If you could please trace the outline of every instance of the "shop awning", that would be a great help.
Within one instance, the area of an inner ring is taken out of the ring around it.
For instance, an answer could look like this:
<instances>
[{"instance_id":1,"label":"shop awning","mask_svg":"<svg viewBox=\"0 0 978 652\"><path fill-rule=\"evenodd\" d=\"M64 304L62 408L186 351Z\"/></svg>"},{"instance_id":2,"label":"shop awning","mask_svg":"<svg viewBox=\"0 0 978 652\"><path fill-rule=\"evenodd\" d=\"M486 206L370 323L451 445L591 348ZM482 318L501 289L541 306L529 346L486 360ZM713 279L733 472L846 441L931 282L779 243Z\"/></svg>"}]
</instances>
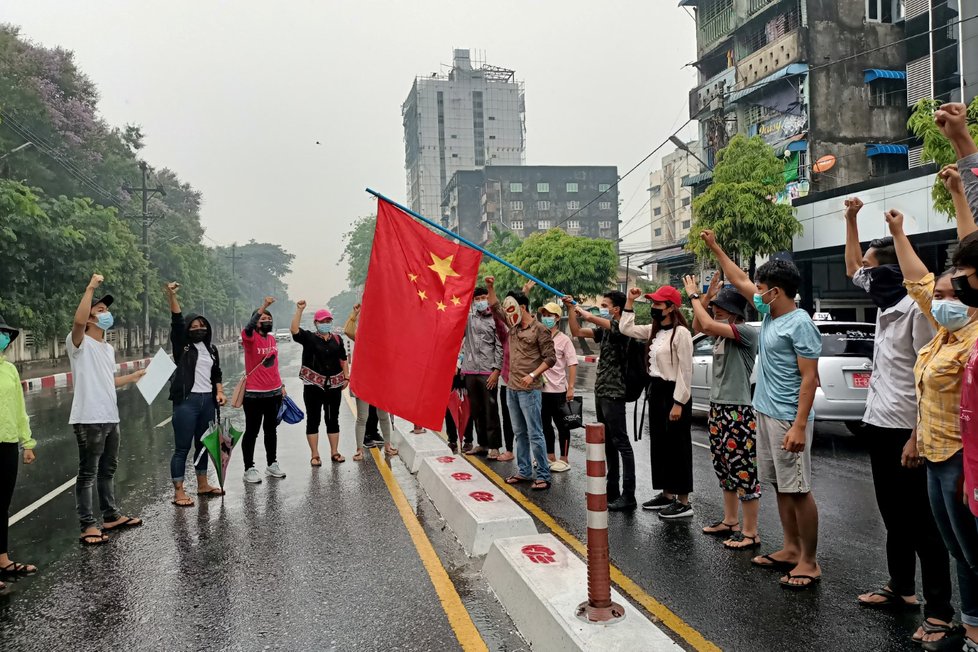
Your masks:
<instances>
[{"instance_id":1,"label":"shop awning","mask_svg":"<svg viewBox=\"0 0 978 652\"><path fill-rule=\"evenodd\" d=\"M883 155L900 155L904 156L908 155L908 146L903 145L881 144L866 144L867 151L866 152L867 157L873 157Z\"/></svg>"},{"instance_id":2,"label":"shop awning","mask_svg":"<svg viewBox=\"0 0 978 652\"><path fill-rule=\"evenodd\" d=\"M901 70L868 69L864 69L864 83L869 83L879 79L895 79L906 80L906 72Z\"/></svg>"},{"instance_id":3,"label":"shop awning","mask_svg":"<svg viewBox=\"0 0 978 652\"><path fill-rule=\"evenodd\" d=\"M793 76L807 74L809 68L807 64L801 63L792 63L752 85L741 90L731 93L728 101L732 104L749 95L766 87L776 80Z\"/></svg>"},{"instance_id":4,"label":"shop awning","mask_svg":"<svg viewBox=\"0 0 978 652\"><path fill-rule=\"evenodd\" d=\"M790 152L794 152L807 151L808 147L808 144L806 140L797 140L792 142L787 145L786 150Z\"/></svg>"},{"instance_id":5,"label":"shop awning","mask_svg":"<svg viewBox=\"0 0 978 652\"><path fill-rule=\"evenodd\" d=\"M699 174L690 176L683 180L681 185L685 187L691 187L710 180L713 176L713 171L708 170Z\"/></svg>"}]
</instances>

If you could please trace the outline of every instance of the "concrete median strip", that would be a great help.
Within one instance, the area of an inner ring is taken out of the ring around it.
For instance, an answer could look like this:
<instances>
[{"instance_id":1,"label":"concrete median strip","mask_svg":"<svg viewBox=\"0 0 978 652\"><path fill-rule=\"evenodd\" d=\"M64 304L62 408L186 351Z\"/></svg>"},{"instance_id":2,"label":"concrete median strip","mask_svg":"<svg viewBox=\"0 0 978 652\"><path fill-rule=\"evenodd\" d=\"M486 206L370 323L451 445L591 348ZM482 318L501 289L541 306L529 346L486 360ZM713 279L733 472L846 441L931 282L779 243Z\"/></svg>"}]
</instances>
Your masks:
<instances>
[{"instance_id":1,"label":"concrete median strip","mask_svg":"<svg viewBox=\"0 0 978 652\"><path fill-rule=\"evenodd\" d=\"M399 427L393 426L393 444L398 450L399 456L412 474L418 473L425 458L452 455L450 450L443 440L434 433L427 430L420 434L404 432Z\"/></svg>"},{"instance_id":2,"label":"concrete median strip","mask_svg":"<svg viewBox=\"0 0 978 652\"><path fill-rule=\"evenodd\" d=\"M625 619L610 625L586 623L575 615L578 606L587 596L587 570L585 564L551 533L499 539L493 541L484 564L483 573L489 584L525 639L535 651L593 650L609 651L679 651L683 649L616 591L612 591L613 601L625 606Z\"/></svg>"},{"instance_id":3,"label":"concrete median strip","mask_svg":"<svg viewBox=\"0 0 978 652\"><path fill-rule=\"evenodd\" d=\"M480 556L487 553L493 541L504 538L536 534L536 529L531 517L510 498L460 456L450 454L423 458L418 475L419 482L466 552L470 556Z\"/></svg>"}]
</instances>

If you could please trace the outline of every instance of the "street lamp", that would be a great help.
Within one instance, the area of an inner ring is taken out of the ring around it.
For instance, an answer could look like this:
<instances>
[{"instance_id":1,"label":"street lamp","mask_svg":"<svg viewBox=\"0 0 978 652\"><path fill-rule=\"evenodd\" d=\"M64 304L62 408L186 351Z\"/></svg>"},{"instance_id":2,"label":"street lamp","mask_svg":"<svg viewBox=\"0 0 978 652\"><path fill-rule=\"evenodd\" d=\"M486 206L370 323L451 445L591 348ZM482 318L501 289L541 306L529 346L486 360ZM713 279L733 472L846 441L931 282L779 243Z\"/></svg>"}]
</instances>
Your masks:
<instances>
[{"instance_id":1,"label":"street lamp","mask_svg":"<svg viewBox=\"0 0 978 652\"><path fill-rule=\"evenodd\" d=\"M32 141L27 141L21 145L0 156L0 161L4 160L9 156L16 153L21 151L33 145Z\"/></svg>"},{"instance_id":2,"label":"street lamp","mask_svg":"<svg viewBox=\"0 0 978 652\"><path fill-rule=\"evenodd\" d=\"M686 152L689 156L690 155L703 165L706 170L712 171L714 169L700 158L696 153L691 150L685 142L673 135L668 138L679 150Z\"/></svg>"}]
</instances>

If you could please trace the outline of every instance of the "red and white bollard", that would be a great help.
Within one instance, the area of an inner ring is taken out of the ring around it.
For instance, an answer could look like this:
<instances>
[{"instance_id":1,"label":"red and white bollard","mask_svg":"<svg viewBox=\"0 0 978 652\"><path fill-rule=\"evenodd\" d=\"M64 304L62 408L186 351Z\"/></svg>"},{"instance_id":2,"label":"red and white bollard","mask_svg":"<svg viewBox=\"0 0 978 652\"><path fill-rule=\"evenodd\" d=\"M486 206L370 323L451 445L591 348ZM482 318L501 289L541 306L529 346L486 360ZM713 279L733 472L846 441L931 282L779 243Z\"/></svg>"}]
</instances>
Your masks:
<instances>
[{"instance_id":1,"label":"red and white bollard","mask_svg":"<svg viewBox=\"0 0 978 652\"><path fill-rule=\"evenodd\" d=\"M623 607L611 600L610 562L609 551L606 470L605 433L604 424L586 424L586 475L588 600L579 605L576 612L578 618L591 623L614 624L626 616Z\"/></svg>"}]
</instances>

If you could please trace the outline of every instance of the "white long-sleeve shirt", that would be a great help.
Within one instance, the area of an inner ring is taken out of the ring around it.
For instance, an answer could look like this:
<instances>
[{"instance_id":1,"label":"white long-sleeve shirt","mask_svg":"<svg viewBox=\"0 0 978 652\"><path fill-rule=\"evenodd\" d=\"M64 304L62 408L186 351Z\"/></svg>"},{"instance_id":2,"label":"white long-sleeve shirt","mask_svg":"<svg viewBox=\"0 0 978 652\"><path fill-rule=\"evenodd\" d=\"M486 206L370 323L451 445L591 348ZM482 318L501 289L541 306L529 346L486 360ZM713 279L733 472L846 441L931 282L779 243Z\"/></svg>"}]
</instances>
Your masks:
<instances>
[{"instance_id":1,"label":"white long-sleeve shirt","mask_svg":"<svg viewBox=\"0 0 978 652\"><path fill-rule=\"evenodd\" d=\"M692 360L692 335L688 328L674 326L674 333L666 333L672 346L650 347L650 369L654 371L656 376L676 383L673 398L677 404L686 404L691 398ZM652 332L652 325L635 325L635 316L633 311L624 311L619 324L620 333L633 338L648 341Z\"/></svg>"}]
</instances>

